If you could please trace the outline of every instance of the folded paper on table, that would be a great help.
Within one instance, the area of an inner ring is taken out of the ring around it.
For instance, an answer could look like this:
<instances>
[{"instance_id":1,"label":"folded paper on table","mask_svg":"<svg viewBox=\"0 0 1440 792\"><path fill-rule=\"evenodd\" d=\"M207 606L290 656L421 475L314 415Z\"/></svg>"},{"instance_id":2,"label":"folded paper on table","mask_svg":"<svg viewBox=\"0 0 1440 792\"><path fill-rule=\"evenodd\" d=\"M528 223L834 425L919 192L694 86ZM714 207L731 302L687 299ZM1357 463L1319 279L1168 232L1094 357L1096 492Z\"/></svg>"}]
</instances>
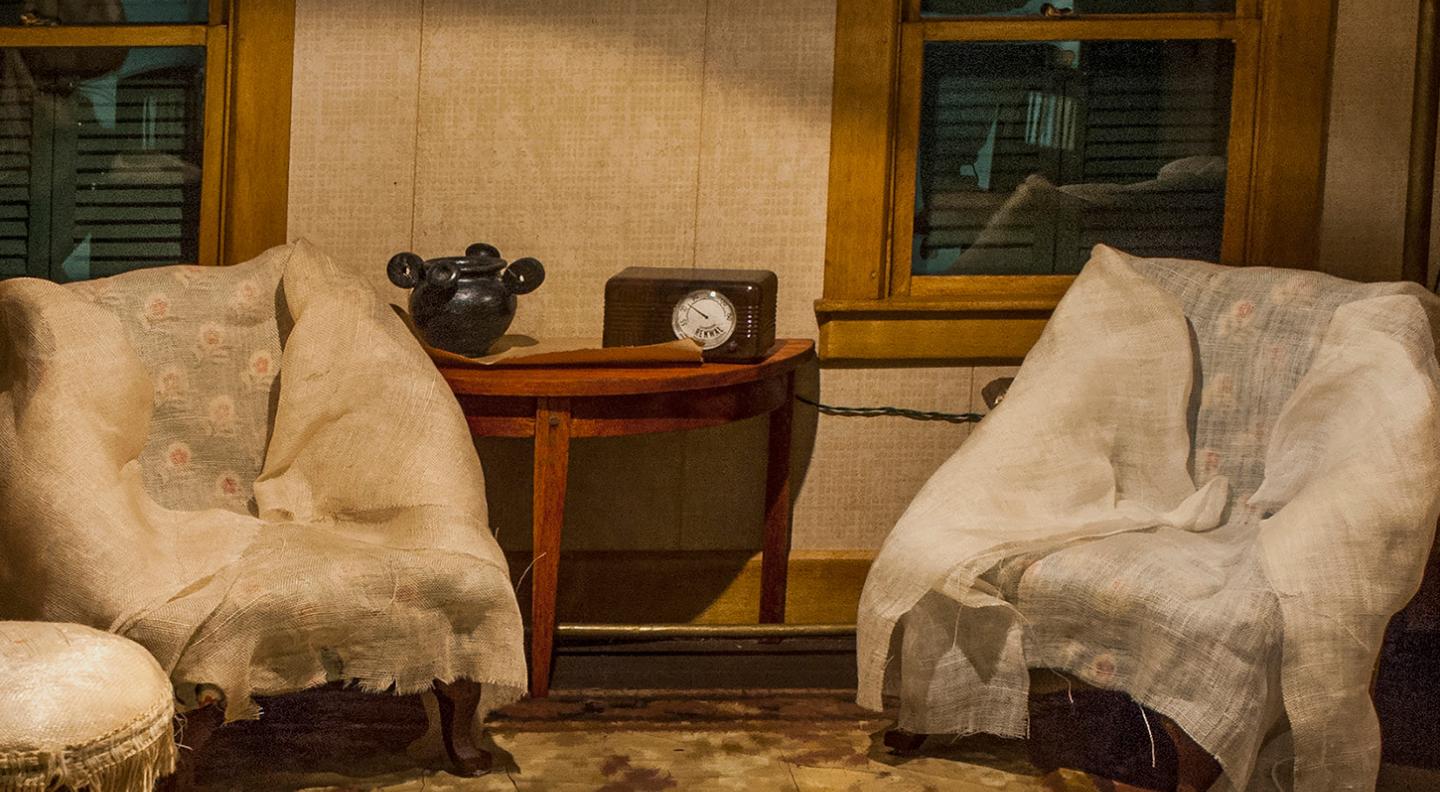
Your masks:
<instances>
[{"instance_id":1,"label":"folded paper on table","mask_svg":"<svg viewBox=\"0 0 1440 792\"><path fill-rule=\"evenodd\" d=\"M599 338L559 338L537 339L522 335L506 335L497 340L485 357L473 358L426 346L433 360L445 364L479 366L560 366L564 365L625 366L699 364L703 362L701 346L688 339L679 339L662 343L637 346L603 347Z\"/></svg>"}]
</instances>

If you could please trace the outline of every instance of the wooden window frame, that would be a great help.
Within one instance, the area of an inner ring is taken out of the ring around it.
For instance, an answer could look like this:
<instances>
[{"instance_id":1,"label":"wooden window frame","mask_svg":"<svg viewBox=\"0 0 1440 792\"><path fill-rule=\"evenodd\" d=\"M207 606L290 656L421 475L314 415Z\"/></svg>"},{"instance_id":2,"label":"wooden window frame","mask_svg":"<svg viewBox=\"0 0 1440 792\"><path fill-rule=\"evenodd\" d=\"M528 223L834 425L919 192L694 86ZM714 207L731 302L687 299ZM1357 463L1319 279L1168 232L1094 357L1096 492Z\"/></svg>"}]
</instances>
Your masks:
<instances>
[{"instance_id":1,"label":"wooden window frame","mask_svg":"<svg viewBox=\"0 0 1440 792\"><path fill-rule=\"evenodd\" d=\"M238 263L286 240L289 151L295 0L209 0L208 23L0 27L0 47L85 47L202 46L206 48L203 152L198 261L174 263L210 265Z\"/></svg>"},{"instance_id":2,"label":"wooden window frame","mask_svg":"<svg viewBox=\"0 0 1440 792\"><path fill-rule=\"evenodd\" d=\"M1334 0L1236 0L1236 12L1040 18L921 18L919 0L838 0L824 290L815 307L820 329L820 357L826 360L934 362L1014 362L1030 350L1073 275L910 275L910 257L923 47L926 40L1011 41L1110 39L1227 39L1236 44L1222 263L1316 268L1317 264L1334 16Z\"/></svg>"}]
</instances>

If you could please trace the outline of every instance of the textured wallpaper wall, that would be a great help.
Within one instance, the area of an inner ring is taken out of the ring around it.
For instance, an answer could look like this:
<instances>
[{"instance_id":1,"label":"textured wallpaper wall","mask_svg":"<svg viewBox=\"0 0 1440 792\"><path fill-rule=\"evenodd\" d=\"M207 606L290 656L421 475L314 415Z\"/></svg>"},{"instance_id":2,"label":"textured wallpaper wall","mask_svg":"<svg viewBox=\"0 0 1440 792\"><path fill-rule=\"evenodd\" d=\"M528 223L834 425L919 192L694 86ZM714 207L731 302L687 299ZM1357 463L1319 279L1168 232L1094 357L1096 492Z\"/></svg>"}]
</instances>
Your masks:
<instances>
[{"instance_id":1,"label":"textured wallpaper wall","mask_svg":"<svg viewBox=\"0 0 1440 792\"><path fill-rule=\"evenodd\" d=\"M410 248L425 255L456 254L470 241L490 240L511 256L536 255L548 265L549 281L522 302L515 331L543 335L600 335L602 282L624 266L763 266L779 272L781 334L815 338L812 301L821 295L835 0L298 0L290 195L290 236L306 236L367 270L384 290L383 263L394 252ZM757 422L681 435L581 442L575 449L566 537L567 548L741 549L758 547L765 425ZM1322 266L1328 271L1362 276L1377 258L1399 261L1414 14L1403 0L1339 0ZM874 549L929 474L965 439L969 427L880 419L837 419L800 412L795 546L801 550ZM808 370L802 384L832 404L903 404L942 410L982 409L978 389L1005 369L955 367ZM526 442L481 441L494 521L507 548L528 545L530 460Z\"/></svg>"},{"instance_id":2,"label":"textured wallpaper wall","mask_svg":"<svg viewBox=\"0 0 1440 792\"><path fill-rule=\"evenodd\" d=\"M1329 122L1321 253L1323 270L1337 275L1367 280L1400 278L1403 245L1418 4L1404 0L1337 0L1331 111ZM1440 210L1432 213L1430 286L1434 286L1440 254Z\"/></svg>"},{"instance_id":3,"label":"textured wallpaper wall","mask_svg":"<svg viewBox=\"0 0 1440 792\"><path fill-rule=\"evenodd\" d=\"M469 241L490 240L510 256L535 255L548 265L547 284L522 300L514 330L539 335L600 335L603 281L624 266L760 266L779 273L781 335L815 338L812 303L820 294L823 269L834 14L833 0L343 0L298 0L289 230L367 267L382 285L384 260L402 248L433 255L459 252ZM762 420L681 435L581 442L574 448L566 546L590 549L758 549L765 431ZM803 550L875 548L930 472L965 438L969 428L889 419L837 419L803 411L799 418L795 546ZM991 371L958 368L810 370L801 386L837 404L898 403L927 409L966 410ZM530 460L527 442L481 441L494 521L507 548L528 545Z\"/></svg>"},{"instance_id":4,"label":"textured wallpaper wall","mask_svg":"<svg viewBox=\"0 0 1440 792\"><path fill-rule=\"evenodd\" d=\"M1340 276L1370 280L1377 261L1389 263L1390 279L1400 276L1415 46L1418 4L1404 0L1337 0L1337 18L1324 209L1325 222L1321 239L1321 254L1327 271Z\"/></svg>"}]
</instances>

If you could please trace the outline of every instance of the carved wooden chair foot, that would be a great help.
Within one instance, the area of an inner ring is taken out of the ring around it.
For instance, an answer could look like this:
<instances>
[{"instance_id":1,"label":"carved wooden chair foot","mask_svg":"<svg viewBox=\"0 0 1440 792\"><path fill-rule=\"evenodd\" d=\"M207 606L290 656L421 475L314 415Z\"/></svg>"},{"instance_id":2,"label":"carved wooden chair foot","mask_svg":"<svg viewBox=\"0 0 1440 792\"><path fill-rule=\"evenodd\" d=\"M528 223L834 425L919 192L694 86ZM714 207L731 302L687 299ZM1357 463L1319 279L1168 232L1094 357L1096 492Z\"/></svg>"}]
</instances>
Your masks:
<instances>
[{"instance_id":1,"label":"carved wooden chair foot","mask_svg":"<svg viewBox=\"0 0 1440 792\"><path fill-rule=\"evenodd\" d=\"M224 723L224 706L222 702L213 702L185 714L178 714L175 718L175 737L178 749L175 772L161 780L156 787L157 792L187 792L195 787L195 773L201 751L213 734Z\"/></svg>"},{"instance_id":2,"label":"carved wooden chair foot","mask_svg":"<svg viewBox=\"0 0 1440 792\"><path fill-rule=\"evenodd\" d=\"M490 771L494 760L490 753L478 747L473 733L475 716L480 702L481 684L468 680L458 680L448 683L436 681L433 689L438 704L441 735L445 750L455 774L468 777L482 775Z\"/></svg>"},{"instance_id":3,"label":"carved wooden chair foot","mask_svg":"<svg viewBox=\"0 0 1440 792\"><path fill-rule=\"evenodd\" d=\"M895 754L903 755L912 754L918 752L929 735L913 733L896 728L886 731L883 738L883 744Z\"/></svg>"},{"instance_id":4,"label":"carved wooden chair foot","mask_svg":"<svg viewBox=\"0 0 1440 792\"><path fill-rule=\"evenodd\" d=\"M1206 792L1218 779L1222 769L1217 760L1200 746L1172 720L1162 716L1161 724L1173 744L1177 759L1176 763L1177 779L1176 792Z\"/></svg>"},{"instance_id":5,"label":"carved wooden chair foot","mask_svg":"<svg viewBox=\"0 0 1440 792\"><path fill-rule=\"evenodd\" d=\"M1159 790L1165 792L1205 792L1218 779L1221 769L1217 761L1170 719L1151 710L1144 710L1125 693L1102 690L1076 683L1073 690L1032 695L1030 702L1031 735L1026 744L1031 763L1046 773L1063 768L1086 772L1101 790Z\"/></svg>"}]
</instances>

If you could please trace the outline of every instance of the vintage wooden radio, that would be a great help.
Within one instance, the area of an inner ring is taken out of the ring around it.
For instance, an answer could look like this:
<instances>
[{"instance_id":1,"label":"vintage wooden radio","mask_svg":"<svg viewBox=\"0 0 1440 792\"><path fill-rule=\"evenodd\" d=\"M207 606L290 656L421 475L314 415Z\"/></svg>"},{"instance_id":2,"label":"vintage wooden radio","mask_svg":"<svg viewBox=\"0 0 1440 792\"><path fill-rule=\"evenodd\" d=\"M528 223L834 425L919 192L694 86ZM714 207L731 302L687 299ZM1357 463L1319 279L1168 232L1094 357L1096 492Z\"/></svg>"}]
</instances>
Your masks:
<instances>
[{"instance_id":1,"label":"vintage wooden radio","mask_svg":"<svg viewBox=\"0 0 1440 792\"><path fill-rule=\"evenodd\" d=\"M603 346L624 346L656 343L687 337L700 343L706 361L749 361L764 358L775 344L777 277L772 271L745 269L708 269L629 267L607 280L605 289Z\"/></svg>"}]
</instances>

